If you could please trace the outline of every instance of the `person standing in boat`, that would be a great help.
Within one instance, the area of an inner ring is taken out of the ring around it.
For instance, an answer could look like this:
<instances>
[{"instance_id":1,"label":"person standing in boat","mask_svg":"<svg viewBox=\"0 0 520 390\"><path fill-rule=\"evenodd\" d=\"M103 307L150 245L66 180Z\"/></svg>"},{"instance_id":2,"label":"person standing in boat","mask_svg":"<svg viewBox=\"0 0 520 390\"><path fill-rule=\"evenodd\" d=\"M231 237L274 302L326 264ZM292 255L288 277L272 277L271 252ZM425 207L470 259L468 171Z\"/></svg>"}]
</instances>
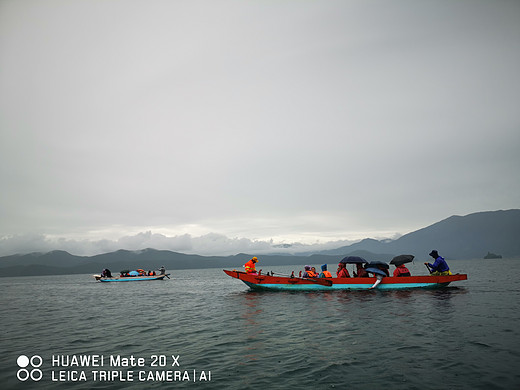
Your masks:
<instances>
[{"instance_id":1,"label":"person standing in boat","mask_svg":"<svg viewBox=\"0 0 520 390\"><path fill-rule=\"evenodd\" d=\"M245 272L248 274L258 274L257 269L256 271L255 265L258 261L257 257L254 257L247 262L246 262L244 266L245 268Z\"/></svg>"},{"instance_id":2,"label":"person standing in boat","mask_svg":"<svg viewBox=\"0 0 520 390\"><path fill-rule=\"evenodd\" d=\"M327 264L325 264L321 266L321 268L322 272L319 274L319 278L332 278L332 277L331 273L327 270Z\"/></svg>"},{"instance_id":3,"label":"person standing in boat","mask_svg":"<svg viewBox=\"0 0 520 390\"><path fill-rule=\"evenodd\" d=\"M439 255L437 250L432 250L430 254L428 255L431 256L434 260L435 258L435 262L432 264L426 262L424 263L428 268L430 272L431 275L452 275L452 274L444 258Z\"/></svg>"},{"instance_id":4,"label":"person standing in boat","mask_svg":"<svg viewBox=\"0 0 520 390\"><path fill-rule=\"evenodd\" d=\"M346 270L346 265L343 263L339 263L338 266L338 268L336 272L338 278L350 278L350 275L347 269Z\"/></svg>"},{"instance_id":5,"label":"person standing in boat","mask_svg":"<svg viewBox=\"0 0 520 390\"><path fill-rule=\"evenodd\" d=\"M166 271L165 273L166 270L163 264L158 270L160 271L160 275L165 275Z\"/></svg>"}]
</instances>

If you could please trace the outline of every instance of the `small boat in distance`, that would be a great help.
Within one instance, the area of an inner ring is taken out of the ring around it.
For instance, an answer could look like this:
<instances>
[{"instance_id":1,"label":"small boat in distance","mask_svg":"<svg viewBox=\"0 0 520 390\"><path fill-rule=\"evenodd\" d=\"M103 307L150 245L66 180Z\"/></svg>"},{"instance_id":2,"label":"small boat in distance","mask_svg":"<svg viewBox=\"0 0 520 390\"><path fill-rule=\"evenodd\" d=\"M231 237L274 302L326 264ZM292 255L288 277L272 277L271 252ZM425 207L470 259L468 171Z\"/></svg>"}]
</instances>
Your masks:
<instances>
[{"instance_id":1,"label":"small boat in distance","mask_svg":"<svg viewBox=\"0 0 520 390\"><path fill-rule=\"evenodd\" d=\"M325 291L340 290L367 290L371 288L377 279L373 277L335 278L304 278L292 276L279 276L251 274L247 274L243 271L231 270L222 270L228 275L243 282L253 290L261 290L312 291L321 290ZM416 288L438 288L448 286L451 282L463 280L467 280L467 274L454 274L439 276L430 275L418 276L392 277L384 277L376 289L381 290L407 289Z\"/></svg>"},{"instance_id":2,"label":"small boat in distance","mask_svg":"<svg viewBox=\"0 0 520 390\"><path fill-rule=\"evenodd\" d=\"M169 274L165 274L161 275L155 275L149 276L145 275L141 276L124 276L110 277L106 277L99 275L92 275L96 280L102 282L129 282L144 281L163 280L166 276L169 280Z\"/></svg>"},{"instance_id":3,"label":"small boat in distance","mask_svg":"<svg viewBox=\"0 0 520 390\"><path fill-rule=\"evenodd\" d=\"M100 275L92 275L96 280L102 282L126 282L145 281L162 280L166 277L170 279L163 266L160 270L161 271L158 275L153 271L146 271L142 269L138 269L134 271L125 270L120 272L120 275L116 277L113 277L111 271L105 268Z\"/></svg>"}]
</instances>

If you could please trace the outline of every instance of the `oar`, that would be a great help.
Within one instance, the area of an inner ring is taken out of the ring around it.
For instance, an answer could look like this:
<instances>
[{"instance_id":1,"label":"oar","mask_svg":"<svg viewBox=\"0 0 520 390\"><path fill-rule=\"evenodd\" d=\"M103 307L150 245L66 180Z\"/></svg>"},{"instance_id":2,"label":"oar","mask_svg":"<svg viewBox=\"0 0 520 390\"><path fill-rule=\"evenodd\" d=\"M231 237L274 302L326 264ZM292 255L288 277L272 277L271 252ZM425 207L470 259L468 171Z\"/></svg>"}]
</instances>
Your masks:
<instances>
[{"instance_id":1,"label":"oar","mask_svg":"<svg viewBox=\"0 0 520 390\"><path fill-rule=\"evenodd\" d=\"M169 279L171 278L167 275L169 274L165 274L165 276Z\"/></svg>"},{"instance_id":2,"label":"oar","mask_svg":"<svg viewBox=\"0 0 520 390\"><path fill-rule=\"evenodd\" d=\"M428 264L429 263L424 263L424 264L428 270L431 275L432 272Z\"/></svg>"},{"instance_id":3,"label":"oar","mask_svg":"<svg viewBox=\"0 0 520 390\"><path fill-rule=\"evenodd\" d=\"M307 280L321 285L328 286L332 286L333 283L332 280L324 278L313 278L295 277L291 275L278 274L276 275L292 278L303 280Z\"/></svg>"}]
</instances>

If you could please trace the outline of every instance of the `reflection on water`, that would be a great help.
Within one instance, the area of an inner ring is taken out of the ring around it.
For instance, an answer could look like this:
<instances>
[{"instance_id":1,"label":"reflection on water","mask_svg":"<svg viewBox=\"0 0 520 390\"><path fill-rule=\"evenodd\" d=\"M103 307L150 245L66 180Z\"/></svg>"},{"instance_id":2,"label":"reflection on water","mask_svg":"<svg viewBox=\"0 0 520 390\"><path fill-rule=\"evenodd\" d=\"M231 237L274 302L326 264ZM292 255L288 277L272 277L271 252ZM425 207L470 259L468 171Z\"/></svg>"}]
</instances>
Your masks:
<instances>
[{"instance_id":1,"label":"reflection on water","mask_svg":"<svg viewBox=\"0 0 520 390\"><path fill-rule=\"evenodd\" d=\"M393 290L395 291L389 290L391 291L387 291L391 294L392 299L398 299L407 300L413 297L414 291L410 290Z\"/></svg>"}]
</instances>

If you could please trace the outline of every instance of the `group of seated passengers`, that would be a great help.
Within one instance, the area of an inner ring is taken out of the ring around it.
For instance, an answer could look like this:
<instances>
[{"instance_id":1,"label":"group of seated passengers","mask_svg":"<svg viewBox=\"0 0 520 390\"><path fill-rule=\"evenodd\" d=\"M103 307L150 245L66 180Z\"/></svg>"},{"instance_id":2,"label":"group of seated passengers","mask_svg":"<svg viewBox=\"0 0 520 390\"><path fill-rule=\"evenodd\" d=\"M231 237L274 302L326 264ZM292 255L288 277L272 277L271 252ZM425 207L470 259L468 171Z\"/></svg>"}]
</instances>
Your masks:
<instances>
[{"instance_id":1,"label":"group of seated passengers","mask_svg":"<svg viewBox=\"0 0 520 390\"><path fill-rule=\"evenodd\" d=\"M155 276L157 272L149 270L148 272L147 272L143 270L139 270L138 273L138 275L132 275L128 272L130 271L121 271L121 277L127 277L144 276Z\"/></svg>"},{"instance_id":2,"label":"group of seated passengers","mask_svg":"<svg viewBox=\"0 0 520 390\"><path fill-rule=\"evenodd\" d=\"M308 265L304 266L304 271L301 277L308 278L332 278L331 273L327 269L327 263L321 266L322 271L319 275L316 271L316 268ZM397 266L393 273L393 277L411 276L411 274L407 267L403 264ZM336 274L338 278L350 278L351 276L344 263L339 263L337 268ZM357 269L353 273L353 277L369 277L370 275L363 266L364 265L359 263L355 265ZM387 275L385 276L390 276L389 270L383 267L377 267L381 270Z\"/></svg>"}]
</instances>

